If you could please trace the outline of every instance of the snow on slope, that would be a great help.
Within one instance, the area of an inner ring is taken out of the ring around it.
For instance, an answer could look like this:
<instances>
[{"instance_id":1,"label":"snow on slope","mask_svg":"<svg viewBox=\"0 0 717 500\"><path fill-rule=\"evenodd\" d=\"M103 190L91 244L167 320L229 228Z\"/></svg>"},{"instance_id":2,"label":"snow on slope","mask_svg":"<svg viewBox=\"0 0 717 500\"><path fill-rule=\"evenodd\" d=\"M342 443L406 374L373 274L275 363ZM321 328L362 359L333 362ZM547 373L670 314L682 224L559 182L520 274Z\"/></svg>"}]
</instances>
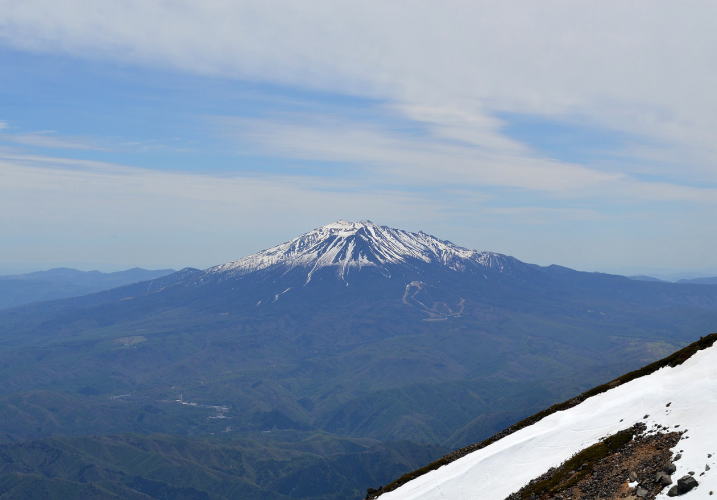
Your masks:
<instances>
[{"instance_id":1,"label":"snow on slope","mask_svg":"<svg viewBox=\"0 0 717 500\"><path fill-rule=\"evenodd\" d=\"M710 498L709 491L717 491L717 345L696 353L681 365L665 368L589 398L568 410L558 412L444 466L416 478L393 491L380 495L380 500L481 500L503 499L552 467L556 467L574 454L606 437L641 421L651 428L655 423L687 431L676 448L683 451L681 459L675 462L677 469L672 478L679 478L693 470L700 485L680 498ZM657 498L665 500L669 488L665 488ZM700 476L708 464L712 470Z\"/></svg>"},{"instance_id":2,"label":"snow on slope","mask_svg":"<svg viewBox=\"0 0 717 500\"><path fill-rule=\"evenodd\" d=\"M460 270L470 263L498 269L503 265L505 256L495 253L470 250L439 239L422 232L414 233L375 224L369 221L354 222L339 221L315 229L287 242L235 261L208 269L207 274L226 273L230 275L241 275L275 266L282 266L286 268L309 267L307 281L311 279L311 274L318 269L326 267L336 267L339 277L344 278L349 268L375 267L385 271L385 265L405 263L413 259L427 263L437 263L455 270Z\"/></svg>"}]
</instances>

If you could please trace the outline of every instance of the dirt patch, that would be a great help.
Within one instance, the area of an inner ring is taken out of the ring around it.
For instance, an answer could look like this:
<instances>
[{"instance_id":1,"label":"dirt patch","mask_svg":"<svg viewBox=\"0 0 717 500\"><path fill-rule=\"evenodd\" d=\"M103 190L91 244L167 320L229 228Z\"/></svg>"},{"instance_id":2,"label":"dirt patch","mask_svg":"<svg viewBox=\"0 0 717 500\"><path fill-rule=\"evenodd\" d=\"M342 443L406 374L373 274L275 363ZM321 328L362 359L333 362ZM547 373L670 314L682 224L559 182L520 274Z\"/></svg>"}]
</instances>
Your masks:
<instances>
[{"instance_id":1,"label":"dirt patch","mask_svg":"<svg viewBox=\"0 0 717 500\"><path fill-rule=\"evenodd\" d=\"M541 476L533 480L519 491L509 496L507 500L551 500L558 499L585 500L602 499L606 500L640 498L648 500L652 499L673 481L671 477L672 451L682 436L681 432L660 433L646 433L646 426L641 423L619 432L581 451L558 467L551 469Z\"/></svg>"}]
</instances>

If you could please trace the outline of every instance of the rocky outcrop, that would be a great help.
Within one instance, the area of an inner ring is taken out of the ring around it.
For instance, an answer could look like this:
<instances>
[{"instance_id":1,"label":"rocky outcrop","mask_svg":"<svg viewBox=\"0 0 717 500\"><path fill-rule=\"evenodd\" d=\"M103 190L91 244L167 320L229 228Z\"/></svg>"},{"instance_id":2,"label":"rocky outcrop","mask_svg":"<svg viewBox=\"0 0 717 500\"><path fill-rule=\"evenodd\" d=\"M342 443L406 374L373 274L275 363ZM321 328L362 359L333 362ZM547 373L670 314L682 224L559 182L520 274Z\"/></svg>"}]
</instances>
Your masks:
<instances>
[{"instance_id":1,"label":"rocky outcrop","mask_svg":"<svg viewBox=\"0 0 717 500\"><path fill-rule=\"evenodd\" d=\"M519 491L509 496L507 500L537 500L572 499L578 498L582 500L627 498L651 500L667 486L673 482L671 475L675 470L671 449L677 444L682 436L682 432L646 432L646 426L640 422L631 428L609 437L597 444L583 450L560 466L549 471L531 482ZM683 477L688 482L680 488L686 488L692 482Z\"/></svg>"}]
</instances>

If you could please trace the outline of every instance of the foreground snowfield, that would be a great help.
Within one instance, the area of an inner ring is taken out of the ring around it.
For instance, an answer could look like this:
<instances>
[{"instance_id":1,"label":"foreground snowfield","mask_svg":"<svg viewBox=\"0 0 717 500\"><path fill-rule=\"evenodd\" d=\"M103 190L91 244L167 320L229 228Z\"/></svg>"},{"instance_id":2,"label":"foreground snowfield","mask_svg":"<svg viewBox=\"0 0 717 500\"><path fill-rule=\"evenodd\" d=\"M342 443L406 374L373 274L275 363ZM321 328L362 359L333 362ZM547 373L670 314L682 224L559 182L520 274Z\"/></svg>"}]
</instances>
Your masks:
<instances>
[{"instance_id":1,"label":"foreground snowfield","mask_svg":"<svg viewBox=\"0 0 717 500\"><path fill-rule=\"evenodd\" d=\"M551 415L486 447L417 478L392 491L379 496L381 500L448 500L503 499L552 467L557 466L577 452L595 443L601 438L631 426L637 422L645 422L649 430L655 423L688 430L674 451L683 450L682 458L674 463L678 469L672 476L674 481L693 470L700 486L679 498L717 498L708 494L712 490L717 496L717 346L699 351L681 365L673 368L667 367L590 398L575 407ZM667 498L667 486L657 498ZM707 464L712 470L705 472Z\"/></svg>"}]
</instances>

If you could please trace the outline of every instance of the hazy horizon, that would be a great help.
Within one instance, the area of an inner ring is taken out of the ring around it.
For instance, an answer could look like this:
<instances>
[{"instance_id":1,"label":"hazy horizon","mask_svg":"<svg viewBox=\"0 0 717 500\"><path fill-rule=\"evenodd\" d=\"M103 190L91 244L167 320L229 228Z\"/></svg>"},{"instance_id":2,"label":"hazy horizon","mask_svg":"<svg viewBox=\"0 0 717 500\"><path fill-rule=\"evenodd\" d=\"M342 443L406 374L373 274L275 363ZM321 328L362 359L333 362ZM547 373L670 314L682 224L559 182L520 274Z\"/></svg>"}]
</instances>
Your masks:
<instances>
[{"instance_id":1,"label":"hazy horizon","mask_svg":"<svg viewBox=\"0 0 717 500\"><path fill-rule=\"evenodd\" d=\"M561 0L532 4L508 2L389 3L383 2L238 2L97 2L29 0L0 3L0 231L0 269L38 269L71 264L101 268L211 266L255 252L338 218L371 220L412 231L422 230L465 246L508 254L528 262L625 273L717 271L717 232L710 230L717 207L717 154L713 132L717 127L717 71L713 62L717 47L715 2L601 2L599 10Z\"/></svg>"},{"instance_id":2,"label":"hazy horizon","mask_svg":"<svg viewBox=\"0 0 717 500\"><path fill-rule=\"evenodd\" d=\"M238 254L231 258L221 262L179 263L175 262L171 265L167 263L131 263L119 264L110 262L92 261L60 261L43 264L18 262L14 263L0 263L0 276L14 274L22 274L59 268L70 268L85 271L116 272L134 268L139 268L151 270L168 269L173 269L177 270L188 267L202 269L234 260L281 243L299 235L298 233L242 254ZM669 281L717 275L717 268L658 268L635 265L631 266L608 268L591 267L589 264L585 266L573 266L557 261L549 261L539 262L526 259L516 255L511 255L525 262L546 266L553 264L567 267L586 272L599 272L629 276L645 275ZM496 251L492 248L473 248L477 250ZM452 240L457 245L469 247L458 241ZM444 240L440 234L433 234ZM167 262L172 262L169 258Z\"/></svg>"}]
</instances>

